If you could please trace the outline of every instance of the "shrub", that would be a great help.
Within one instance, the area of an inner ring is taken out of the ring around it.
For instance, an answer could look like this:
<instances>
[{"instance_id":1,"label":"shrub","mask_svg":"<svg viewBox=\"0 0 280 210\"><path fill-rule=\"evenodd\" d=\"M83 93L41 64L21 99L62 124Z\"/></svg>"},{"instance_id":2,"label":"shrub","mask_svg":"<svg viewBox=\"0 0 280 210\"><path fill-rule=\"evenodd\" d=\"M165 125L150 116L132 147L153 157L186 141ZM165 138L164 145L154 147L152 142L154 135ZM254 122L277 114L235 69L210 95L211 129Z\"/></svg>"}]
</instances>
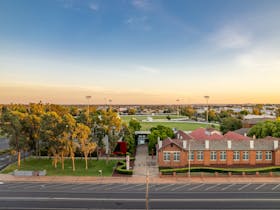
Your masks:
<instances>
[{"instance_id":1,"label":"shrub","mask_svg":"<svg viewBox=\"0 0 280 210\"><path fill-rule=\"evenodd\" d=\"M126 162L127 161L123 160L118 162L121 164L118 166L117 165L116 171L120 174L132 175L133 173L133 171L131 170L126 170ZM135 158L130 158L133 159Z\"/></svg>"}]
</instances>

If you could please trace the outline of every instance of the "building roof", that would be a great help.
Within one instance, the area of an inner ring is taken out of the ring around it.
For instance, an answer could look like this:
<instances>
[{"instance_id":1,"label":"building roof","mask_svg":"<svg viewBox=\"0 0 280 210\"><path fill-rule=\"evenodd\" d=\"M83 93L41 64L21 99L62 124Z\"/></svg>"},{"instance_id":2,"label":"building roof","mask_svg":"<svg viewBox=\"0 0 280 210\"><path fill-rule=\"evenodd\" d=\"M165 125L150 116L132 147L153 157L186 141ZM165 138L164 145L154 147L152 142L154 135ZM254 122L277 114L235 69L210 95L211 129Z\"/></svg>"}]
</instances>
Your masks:
<instances>
[{"instance_id":1,"label":"building roof","mask_svg":"<svg viewBox=\"0 0 280 210\"><path fill-rule=\"evenodd\" d=\"M228 147L228 141L231 141L231 148L230 150L235 151L247 151L251 150L250 147L250 141L246 140L229 140L221 139L223 140L209 141L209 150L222 151L224 151L229 150ZM162 149L168 145L172 143L176 144L181 149L187 150L189 143L190 145L190 150L194 150L196 151L200 150L202 151L206 150L205 148L205 144L206 140L186 140L186 148L184 149L183 146L183 141L177 139L173 139L167 138L169 139L164 140L160 149ZM280 146L279 142L280 140L278 137L277 139L271 140L266 139L262 139L250 140L254 142L254 146L253 150L262 150L273 151L274 149L274 141L278 141L279 146Z\"/></svg>"},{"instance_id":2,"label":"building roof","mask_svg":"<svg viewBox=\"0 0 280 210\"><path fill-rule=\"evenodd\" d=\"M239 129L234 131L234 132L244 136L246 134L247 136L248 132L249 134L250 128L241 128Z\"/></svg>"},{"instance_id":3,"label":"building roof","mask_svg":"<svg viewBox=\"0 0 280 210\"><path fill-rule=\"evenodd\" d=\"M235 140L249 140L252 139L244 135L241 135L237 133L230 131L225 134L224 135L224 139Z\"/></svg>"},{"instance_id":4,"label":"building roof","mask_svg":"<svg viewBox=\"0 0 280 210\"><path fill-rule=\"evenodd\" d=\"M199 128L193 131L189 134L189 135L194 138L192 139L199 140L215 140L222 139L224 138L222 134L219 131L215 130L208 130L204 128Z\"/></svg>"},{"instance_id":5,"label":"building roof","mask_svg":"<svg viewBox=\"0 0 280 210\"><path fill-rule=\"evenodd\" d=\"M186 140L193 139L193 137L183 131L179 130L178 130L175 135L175 137L178 139L180 139L183 140L181 139Z\"/></svg>"}]
</instances>

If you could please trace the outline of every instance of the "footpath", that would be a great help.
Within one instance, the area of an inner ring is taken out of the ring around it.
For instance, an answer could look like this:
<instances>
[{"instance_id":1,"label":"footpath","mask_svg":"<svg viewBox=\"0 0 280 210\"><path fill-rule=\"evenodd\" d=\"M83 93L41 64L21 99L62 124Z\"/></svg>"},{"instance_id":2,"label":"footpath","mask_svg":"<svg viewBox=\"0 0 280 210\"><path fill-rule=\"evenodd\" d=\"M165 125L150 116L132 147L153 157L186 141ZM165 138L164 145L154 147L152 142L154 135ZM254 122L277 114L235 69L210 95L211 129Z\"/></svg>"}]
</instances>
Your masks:
<instances>
[{"instance_id":1,"label":"footpath","mask_svg":"<svg viewBox=\"0 0 280 210\"><path fill-rule=\"evenodd\" d=\"M31 177L16 176L8 174L0 174L0 182L46 182L69 183L125 183L138 183L138 184L142 183L146 183L146 176L117 177L102 177L82 176L76 177L78 176L29 176ZM148 176L148 182L156 184L167 183L173 183L171 184L178 183L280 183L280 177L190 177L192 178L184 177L152 177Z\"/></svg>"}]
</instances>

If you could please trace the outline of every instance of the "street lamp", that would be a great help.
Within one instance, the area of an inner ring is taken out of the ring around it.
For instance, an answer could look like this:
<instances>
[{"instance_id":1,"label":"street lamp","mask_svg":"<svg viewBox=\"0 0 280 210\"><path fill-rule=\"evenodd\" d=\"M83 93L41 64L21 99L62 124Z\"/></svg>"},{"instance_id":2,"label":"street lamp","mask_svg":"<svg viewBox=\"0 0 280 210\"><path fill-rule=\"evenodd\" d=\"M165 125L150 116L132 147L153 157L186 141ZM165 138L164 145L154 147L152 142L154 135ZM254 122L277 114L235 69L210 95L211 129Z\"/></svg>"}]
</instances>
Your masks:
<instances>
[{"instance_id":1,"label":"street lamp","mask_svg":"<svg viewBox=\"0 0 280 210\"><path fill-rule=\"evenodd\" d=\"M211 96L204 96L204 97L206 100L207 107L206 110L206 121L208 124L208 101L210 97Z\"/></svg>"},{"instance_id":2,"label":"street lamp","mask_svg":"<svg viewBox=\"0 0 280 210\"><path fill-rule=\"evenodd\" d=\"M183 101L185 99L183 98L180 98L176 99L176 100L178 104L177 109L177 115L179 115L179 111L180 101Z\"/></svg>"},{"instance_id":3,"label":"street lamp","mask_svg":"<svg viewBox=\"0 0 280 210\"><path fill-rule=\"evenodd\" d=\"M91 100L92 96L87 95L89 96L86 96L86 97L88 104L88 113L87 122L89 118L89 110L90 98Z\"/></svg>"},{"instance_id":4,"label":"street lamp","mask_svg":"<svg viewBox=\"0 0 280 210\"><path fill-rule=\"evenodd\" d=\"M190 171L191 161L191 156L190 151L191 153L190 145L190 141L189 139L188 146L188 176L190 180L191 175Z\"/></svg>"}]
</instances>

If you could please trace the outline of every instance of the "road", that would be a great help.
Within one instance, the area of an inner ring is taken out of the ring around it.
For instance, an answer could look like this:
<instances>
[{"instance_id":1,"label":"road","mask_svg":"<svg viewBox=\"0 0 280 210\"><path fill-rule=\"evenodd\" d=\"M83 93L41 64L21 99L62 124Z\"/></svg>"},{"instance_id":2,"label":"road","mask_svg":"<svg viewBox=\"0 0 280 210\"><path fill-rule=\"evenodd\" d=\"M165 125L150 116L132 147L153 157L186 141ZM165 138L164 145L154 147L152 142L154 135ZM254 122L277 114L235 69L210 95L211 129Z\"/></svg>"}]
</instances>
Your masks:
<instances>
[{"instance_id":1,"label":"road","mask_svg":"<svg viewBox=\"0 0 280 210\"><path fill-rule=\"evenodd\" d=\"M16 182L4 183L0 182L0 209L36 209L40 210L45 209L66 209L70 210L95 209L146 209L146 205L145 192L146 188L145 184L107 184L75 183L71 184L67 183L46 183ZM245 183L241 184L202 184L181 183L177 184L149 184L149 194L148 205L149 209L198 209L202 210L207 209L279 209L280 203L280 184L276 183L262 184Z\"/></svg>"}]
</instances>

